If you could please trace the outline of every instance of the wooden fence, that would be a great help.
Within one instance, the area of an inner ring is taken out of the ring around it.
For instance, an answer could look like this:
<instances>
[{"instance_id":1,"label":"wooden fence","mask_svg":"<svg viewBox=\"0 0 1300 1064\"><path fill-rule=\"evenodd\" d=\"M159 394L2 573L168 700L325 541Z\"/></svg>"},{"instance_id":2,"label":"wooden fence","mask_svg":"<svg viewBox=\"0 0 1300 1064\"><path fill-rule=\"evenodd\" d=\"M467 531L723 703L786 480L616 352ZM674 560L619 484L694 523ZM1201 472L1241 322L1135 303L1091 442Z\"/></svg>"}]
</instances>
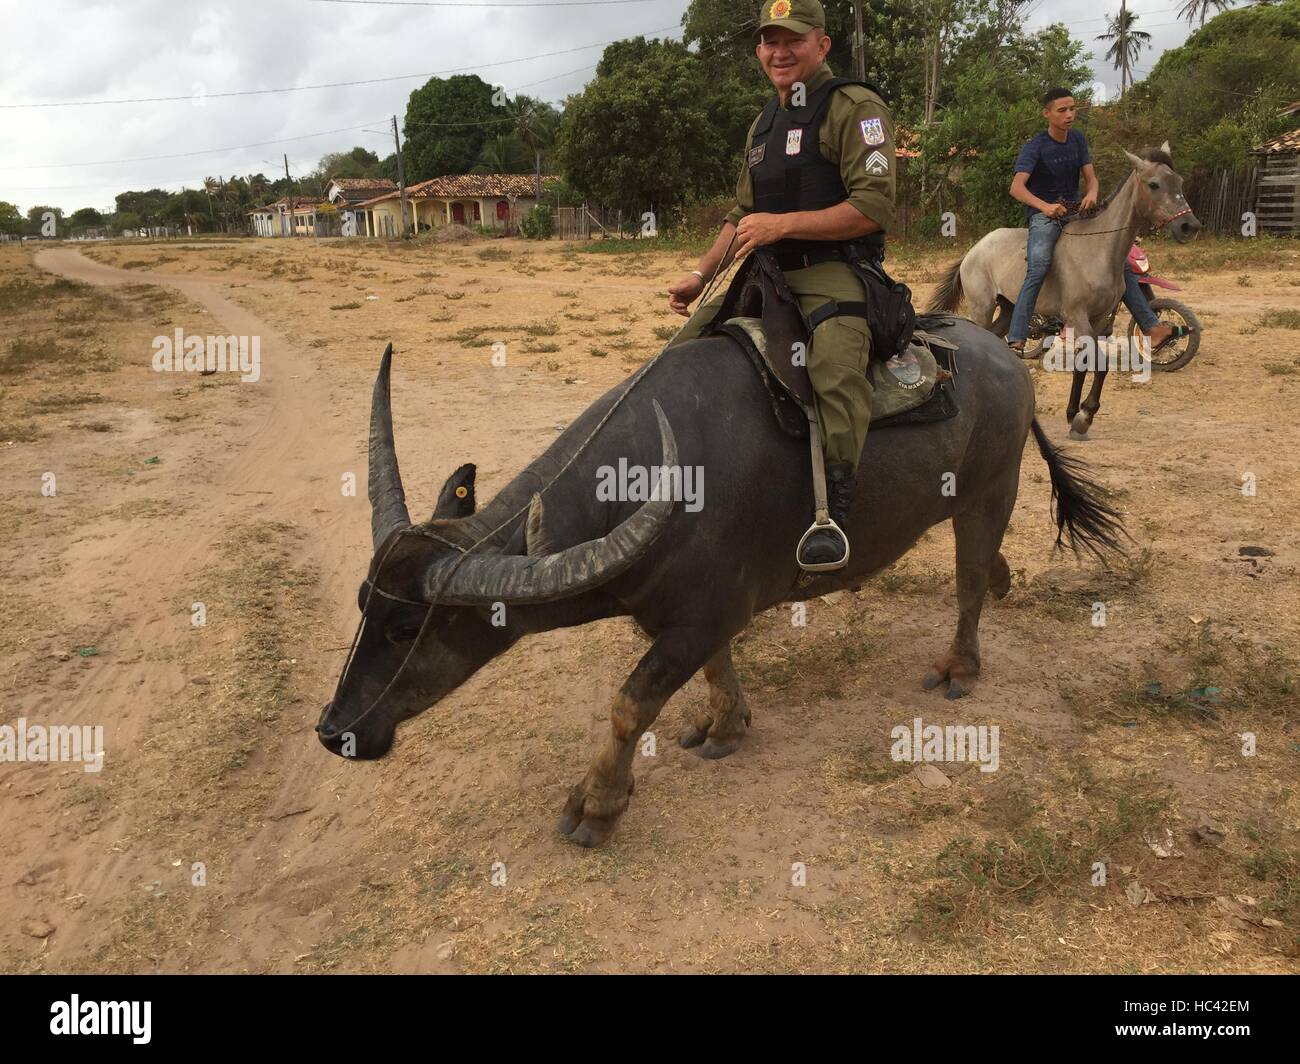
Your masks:
<instances>
[{"instance_id":1,"label":"wooden fence","mask_svg":"<svg viewBox=\"0 0 1300 1064\"><path fill-rule=\"evenodd\" d=\"M578 207L559 207L555 209L555 236L560 239L568 240L587 239L622 235L623 217L621 211L612 210L585 205Z\"/></svg>"},{"instance_id":2,"label":"wooden fence","mask_svg":"<svg viewBox=\"0 0 1300 1064\"><path fill-rule=\"evenodd\" d=\"M1206 233L1241 235L1244 213L1256 210L1256 192L1259 166L1252 160L1239 167L1193 175L1187 182L1185 190L1186 197Z\"/></svg>"}]
</instances>

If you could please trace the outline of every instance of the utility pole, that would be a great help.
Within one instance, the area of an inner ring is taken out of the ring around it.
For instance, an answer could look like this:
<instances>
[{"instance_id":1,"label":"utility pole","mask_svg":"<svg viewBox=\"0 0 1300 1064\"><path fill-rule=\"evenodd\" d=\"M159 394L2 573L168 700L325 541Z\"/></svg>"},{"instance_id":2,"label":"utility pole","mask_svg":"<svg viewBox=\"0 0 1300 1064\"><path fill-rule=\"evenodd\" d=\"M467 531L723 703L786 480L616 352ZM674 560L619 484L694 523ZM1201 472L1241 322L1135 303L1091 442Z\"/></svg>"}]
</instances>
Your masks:
<instances>
[{"instance_id":1,"label":"utility pole","mask_svg":"<svg viewBox=\"0 0 1300 1064\"><path fill-rule=\"evenodd\" d=\"M866 80L865 64L865 52L863 36L862 0L854 0L854 16L855 26L853 46L856 74L857 79L861 81Z\"/></svg>"},{"instance_id":2,"label":"utility pole","mask_svg":"<svg viewBox=\"0 0 1300 1064\"><path fill-rule=\"evenodd\" d=\"M402 157L396 116L392 115L392 126L397 159L398 177L398 186L401 205L402 219L402 234L404 238L409 231L407 200Z\"/></svg>"},{"instance_id":3,"label":"utility pole","mask_svg":"<svg viewBox=\"0 0 1300 1064\"><path fill-rule=\"evenodd\" d=\"M283 224L282 227L282 235L286 235L292 237L294 234L293 213L294 207L294 199L292 193L292 180L290 176L287 153L283 155L286 180L286 196L288 209L287 213L288 221L288 233L283 232Z\"/></svg>"}]
</instances>

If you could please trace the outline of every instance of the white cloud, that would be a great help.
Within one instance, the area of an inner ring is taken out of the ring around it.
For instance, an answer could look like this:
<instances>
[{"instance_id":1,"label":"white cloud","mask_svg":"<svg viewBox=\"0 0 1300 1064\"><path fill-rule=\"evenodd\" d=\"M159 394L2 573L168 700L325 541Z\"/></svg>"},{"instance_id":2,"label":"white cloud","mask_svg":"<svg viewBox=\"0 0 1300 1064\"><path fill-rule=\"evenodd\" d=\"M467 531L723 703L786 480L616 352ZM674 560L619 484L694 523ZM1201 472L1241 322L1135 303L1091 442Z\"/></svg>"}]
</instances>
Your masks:
<instances>
[{"instance_id":1,"label":"white cloud","mask_svg":"<svg viewBox=\"0 0 1300 1064\"><path fill-rule=\"evenodd\" d=\"M403 115L408 95L424 78L286 93L221 97L214 93L335 83L476 66L485 80L556 101L577 90L592 76L601 48L543 57L548 53L678 26L688 0L665 0L603 7L451 8L368 6L289 0L234 0L200 5L172 0L136 0L109 6L100 0L43 0L39 5L0 0L0 104L182 96L179 101L0 110L0 197L24 208L43 202L70 210L87 205L106 207L125 189L198 187L206 175L282 174L284 153L295 176L313 168L323 153L363 145L383 155L391 151L391 138L359 130L259 147L234 147L347 127L385 128L390 114ZM1060 0L1045 0L1029 19L1031 28L1059 19L1095 49L1097 76L1112 87L1118 76L1099 60L1105 46L1091 39L1105 28L1098 11ZM1185 40L1186 26L1151 28L1176 19L1169 0L1135 0L1156 45L1138 64L1149 71L1159 50ZM228 147L230 151L180 158L84 166L46 165L130 159ZM484 67L519 57L525 62Z\"/></svg>"}]
</instances>

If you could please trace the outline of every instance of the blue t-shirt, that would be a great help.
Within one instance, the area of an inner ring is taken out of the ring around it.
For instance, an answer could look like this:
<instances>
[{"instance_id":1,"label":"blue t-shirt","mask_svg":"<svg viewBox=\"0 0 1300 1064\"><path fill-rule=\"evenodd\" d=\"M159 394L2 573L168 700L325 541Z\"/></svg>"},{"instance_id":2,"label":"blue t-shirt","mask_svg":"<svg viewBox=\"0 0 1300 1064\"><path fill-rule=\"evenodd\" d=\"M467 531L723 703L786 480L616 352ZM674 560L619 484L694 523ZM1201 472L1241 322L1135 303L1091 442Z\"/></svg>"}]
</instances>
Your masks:
<instances>
[{"instance_id":1,"label":"blue t-shirt","mask_svg":"<svg viewBox=\"0 0 1300 1064\"><path fill-rule=\"evenodd\" d=\"M1022 147L1015 162L1014 172L1030 174L1025 185L1033 195L1048 203L1062 202L1072 206L1081 200L1078 191L1080 173L1083 166L1092 161L1083 133L1071 128L1064 143L1058 142L1046 131L1039 132ZM1039 210L1025 204L1026 221Z\"/></svg>"}]
</instances>

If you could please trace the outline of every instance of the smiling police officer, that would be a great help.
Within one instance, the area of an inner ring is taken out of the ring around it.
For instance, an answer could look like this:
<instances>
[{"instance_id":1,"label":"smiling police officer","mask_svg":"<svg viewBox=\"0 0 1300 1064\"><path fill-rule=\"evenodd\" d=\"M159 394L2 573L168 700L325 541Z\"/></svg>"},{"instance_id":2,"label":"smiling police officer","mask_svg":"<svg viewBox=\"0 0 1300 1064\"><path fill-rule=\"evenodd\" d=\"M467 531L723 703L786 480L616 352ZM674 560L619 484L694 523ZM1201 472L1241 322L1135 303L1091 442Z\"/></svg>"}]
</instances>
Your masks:
<instances>
[{"instance_id":1,"label":"smiling police officer","mask_svg":"<svg viewBox=\"0 0 1300 1064\"><path fill-rule=\"evenodd\" d=\"M815 312L833 301L863 304L865 286L848 262L855 257L879 261L883 256L883 233L894 223L895 153L892 117L875 86L834 76L825 61L832 43L825 31L825 15L819 0L766 0L759 14L756 56L777 92L751 126L737 189L737 204L695 271L668 288L670 309L684 316L709 279L735 259L759 247L771 246L804 315L815 323L806 357L825 451L830 517L843 528L856 486L856 473L870 419L873 388L866 373L873 343L865 318L839 314L819 321ZM842 532L831 526L816 526L799 553L799 564L821 570L845 565L850 550ZM700 306L672 343L695 338L715 316L725 292Z\"/></svg>"}]
</instances>

